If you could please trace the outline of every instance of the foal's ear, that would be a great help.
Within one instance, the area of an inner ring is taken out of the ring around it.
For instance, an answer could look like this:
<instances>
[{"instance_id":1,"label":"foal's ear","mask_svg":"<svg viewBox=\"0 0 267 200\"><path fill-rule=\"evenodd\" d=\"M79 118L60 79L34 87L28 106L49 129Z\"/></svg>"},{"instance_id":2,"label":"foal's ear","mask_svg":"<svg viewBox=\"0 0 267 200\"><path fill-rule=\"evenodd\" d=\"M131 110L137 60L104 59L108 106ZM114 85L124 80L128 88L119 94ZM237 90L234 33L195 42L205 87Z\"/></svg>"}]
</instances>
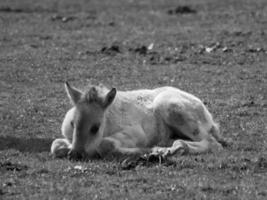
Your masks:
<instances>
[{"instance_id":1,"label":"foal's ear","mask_svg":"<svg viewBox=\"0 0 267 200\"><path fill-rule=\"evenodd\" d=\"M105 98L104 101L104 105L103 103L104 108L106 108L112 103L115 98L116 94L117 93L116 88L112 88L108 93Z\"/></svg>"},{"instance_id":2,"label":"foal's ear","mask_svg":"<svg viewBox=\"0 0 267 200\"><path fill-rule=\"evenodd\" d=\"M65 89L67 94L69 98L72 103L72 104L76 104L80 99L82 95L82 92L79 90L71 86L70 86L68 82L65 82Z\"/></svg>"}]
</instances>

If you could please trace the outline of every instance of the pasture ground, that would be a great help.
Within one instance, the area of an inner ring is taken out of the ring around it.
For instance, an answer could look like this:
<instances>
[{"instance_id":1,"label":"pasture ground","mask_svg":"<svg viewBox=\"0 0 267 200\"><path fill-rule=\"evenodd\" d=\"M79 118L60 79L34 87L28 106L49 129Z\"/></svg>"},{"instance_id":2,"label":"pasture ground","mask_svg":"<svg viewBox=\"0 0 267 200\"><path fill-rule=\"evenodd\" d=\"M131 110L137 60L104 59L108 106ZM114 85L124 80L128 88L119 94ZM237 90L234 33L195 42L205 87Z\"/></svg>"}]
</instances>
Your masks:
<instances>
[{"instance_id":1,"label":"pasture ground","mask_svg":"<svg viewBox=\"0 0 267 200\"><path fill-rule=\"evenodd\" d=\"M267 199L267 194L267 24L267 0L179 0L100 0L0 0L0 7L1 128L0 137L0 199L154 199ZM85 88L87 84L100 82L122 90L172 85L192 93L203 100L221 126L222 134L226 137L233 139L234 143L219 154L212 153L201 155L173 157L171 163L138 165L129 169L122 169L118 160L94 160L86 162L71 162L63 159L53 159L49 153L50 145L53 139L60 137L60 127L64 114L70 106L62 84L67 80L77 87Z\"/></svg>"}]
</instances>

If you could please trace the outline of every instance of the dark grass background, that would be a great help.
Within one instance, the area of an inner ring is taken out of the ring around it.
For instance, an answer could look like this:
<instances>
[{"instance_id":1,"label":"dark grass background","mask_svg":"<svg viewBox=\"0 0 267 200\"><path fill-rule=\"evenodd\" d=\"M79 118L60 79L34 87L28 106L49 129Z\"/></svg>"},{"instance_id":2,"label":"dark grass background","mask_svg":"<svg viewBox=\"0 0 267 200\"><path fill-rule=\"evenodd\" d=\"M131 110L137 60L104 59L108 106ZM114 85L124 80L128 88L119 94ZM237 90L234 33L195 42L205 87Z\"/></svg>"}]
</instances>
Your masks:
<instances>
[{"instance_id":1,"label":"dark grass background","mask_svg":"<svg viewBox=\"0 0 267 200\"><path fill-rule=\"evenodd\" d=\"M0 50L1 100L0 167L0 199L267 199L267 194L267 55L267 2L263 0L194 0L181 1L147 0L75 0L0 0ZM53 139L60 137L60 127L64 114L71 107L65 94L63 84L67 80L77 87L84 88L90 83L102 83L122 90L142 88L153 88L166 85L171 85L195 94L203 100L221 126L221 131L224 136L234 140L233 145L225 149L222 153L175 157L172 164L161 164L141 165L129 170L122 170L117 160L95 160L87 162L71 162L67 160L53 159L49 154L50 145ZM151 50L147 48L150 44L154 44Z\"/></svg>"}]
</instances>

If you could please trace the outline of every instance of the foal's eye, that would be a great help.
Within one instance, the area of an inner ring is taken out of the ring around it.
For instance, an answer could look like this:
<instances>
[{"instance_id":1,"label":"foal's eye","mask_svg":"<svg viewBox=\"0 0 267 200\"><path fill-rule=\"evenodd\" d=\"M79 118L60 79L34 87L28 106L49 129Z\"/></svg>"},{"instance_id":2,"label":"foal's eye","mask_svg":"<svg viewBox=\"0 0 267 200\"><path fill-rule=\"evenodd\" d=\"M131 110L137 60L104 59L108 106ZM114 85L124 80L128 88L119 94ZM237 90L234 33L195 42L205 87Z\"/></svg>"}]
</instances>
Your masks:
<instances>
[{"instance_id":1,"label":"foal's eye","mask_svg":"<svg viewBox=\"0 0 267 200\"><path fill-rule=\"evenodd\" d=\"M99 124L95 124L91 127L90 131L92 134L96 134L98 132L100 125Z\"/></svg>"}]
</instances>

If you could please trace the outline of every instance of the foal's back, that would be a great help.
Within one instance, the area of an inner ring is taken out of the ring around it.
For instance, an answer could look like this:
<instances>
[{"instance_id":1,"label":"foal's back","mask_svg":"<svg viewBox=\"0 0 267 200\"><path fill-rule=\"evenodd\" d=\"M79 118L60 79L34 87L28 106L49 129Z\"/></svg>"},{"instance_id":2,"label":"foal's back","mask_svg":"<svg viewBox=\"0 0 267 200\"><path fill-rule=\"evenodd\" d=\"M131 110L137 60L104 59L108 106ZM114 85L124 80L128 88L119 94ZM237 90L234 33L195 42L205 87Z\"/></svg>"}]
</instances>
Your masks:
<instances>
[{"instance_id":1,"label":"foal's back","mask_svg":"<svg viewBox=\"0 0 267 200\"><path fill-rule=\"evenodd\" d=\"M153 103L156 97L161 93L170 89L172 87L160 87L162 88L151 89L147 89L128 91L118 91L115 99L113 103L110 107L107 112L106 119L106 130L104 134L106 136L110 135L126 128L139 126L145 130L146 134L155 134L157 126L157 119L155 115L154 117L154 112Z\"/></svg>"}]
</instances>

